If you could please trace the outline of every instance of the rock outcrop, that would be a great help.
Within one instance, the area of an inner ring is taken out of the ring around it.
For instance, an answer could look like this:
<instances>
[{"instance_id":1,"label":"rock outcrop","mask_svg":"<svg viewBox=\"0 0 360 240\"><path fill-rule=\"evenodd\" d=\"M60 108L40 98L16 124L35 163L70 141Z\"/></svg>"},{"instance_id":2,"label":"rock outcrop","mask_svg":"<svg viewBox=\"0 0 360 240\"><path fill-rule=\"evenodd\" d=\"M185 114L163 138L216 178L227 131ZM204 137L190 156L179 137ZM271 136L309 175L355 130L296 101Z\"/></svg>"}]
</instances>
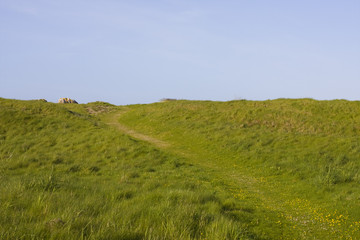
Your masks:
<instances>
[{"instance_id":1,"label":"rock outcrop","mask_svg":"<svg viewBox=\"0 0 360 240\"><path fill-rule=\"evenodd\" d=\"M77 101L74 100L69 98L60 98L58 101L58 103L71 103L78 104Z\"/></svg>"}]
</instances>

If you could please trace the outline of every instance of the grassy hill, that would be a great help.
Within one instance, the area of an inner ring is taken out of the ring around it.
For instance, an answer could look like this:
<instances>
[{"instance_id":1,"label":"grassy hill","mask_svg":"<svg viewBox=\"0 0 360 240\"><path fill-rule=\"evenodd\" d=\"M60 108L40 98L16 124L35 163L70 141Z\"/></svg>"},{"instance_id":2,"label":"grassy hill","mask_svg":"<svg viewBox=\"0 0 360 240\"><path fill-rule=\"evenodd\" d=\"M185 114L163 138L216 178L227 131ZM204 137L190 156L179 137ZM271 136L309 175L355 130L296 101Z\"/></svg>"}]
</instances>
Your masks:
<instances>
[{"instance_id":1,"label":"grassy hill","mask_svg":"<svg viewBox=\"0 0 360 240\"><path fill-rule=\"evenodd\" d=\"M116 106L101 102L77 105L0 99L0 239L315 239L360 239L359 173L360 161L360 103L340 100L332 101L317 101L309 99L258 101L211 102L207 101L171 101L144 105Z\"/></svg>"}]
</instances>

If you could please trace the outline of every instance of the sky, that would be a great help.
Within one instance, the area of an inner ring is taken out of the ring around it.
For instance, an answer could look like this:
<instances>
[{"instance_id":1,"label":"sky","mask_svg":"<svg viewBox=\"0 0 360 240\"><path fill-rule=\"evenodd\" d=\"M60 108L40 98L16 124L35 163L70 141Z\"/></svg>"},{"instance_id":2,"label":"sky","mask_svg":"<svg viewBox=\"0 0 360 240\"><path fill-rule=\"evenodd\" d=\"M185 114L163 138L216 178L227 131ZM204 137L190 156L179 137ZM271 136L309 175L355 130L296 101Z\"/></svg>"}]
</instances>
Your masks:
<instances>
[{"instance_id":1,"label":"sky","mask_svg":"<svg viewBox=\"0 0 360 240\"><path fill-rule=\"evenodd\" d=\"M299 98L360 100L360 1L354 0L146 0L0 0L0 97L25 100L43 98L53 102L62 97L69 97L81 103L104 101L119 105L156 102L163 98L224 101L240 99L259 100L282 98Z\"/></svg>"}]
</instances>

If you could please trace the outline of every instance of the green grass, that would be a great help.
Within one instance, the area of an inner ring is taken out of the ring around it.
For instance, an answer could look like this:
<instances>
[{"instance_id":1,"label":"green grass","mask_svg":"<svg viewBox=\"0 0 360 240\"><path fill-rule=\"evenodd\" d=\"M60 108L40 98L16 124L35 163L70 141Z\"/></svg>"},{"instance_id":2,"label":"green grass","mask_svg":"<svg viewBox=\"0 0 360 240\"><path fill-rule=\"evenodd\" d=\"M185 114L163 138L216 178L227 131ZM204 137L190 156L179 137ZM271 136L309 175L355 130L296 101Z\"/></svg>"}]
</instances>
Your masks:
<instances>
[{"instance_id":1,"label":"green grass","mask_svg":"<svg viewBox=\"0 0 360 240\"><path fill-rule=\"evenodd\" d=\"M266 234L254 224L262 216L252 214L251 206L233 200L233 195L212 182L207 171L184 161L183 157L157 149L148 144L124 135L103 123L98 117L89 115L86 109L90 107L102 108L104 104L74 105L61 105L36 101L21 101L0 99L0 126L1 138L0 157L1 161L0 176L0 239L195 239L237 239L266 238ZM107 112L121 110L121 107L108 106ZM265 225L270 228L272 224Z\"/></svg>"},{"instance_id":2,"label":"green grass","mask_svg":"<svg viewBox=\"0 0 360 240\"><path fill-rule=\"evenodd\" d=\"M57 104L38 101L19 101L0 98L0 239L342 239L360 239L359 205L359 160L360 103L345 101L317 101L309 99L292 100L211 102L201 101L173 101L144 105L116 106L102 102L83 104ZM117 114L121 123L141 133L168 142L169 146L158 147L122 133L107 123Z\"/></svg>"},{"instance_id":3,"label":"green grass","mask_svg":"<svg viewBox=\"0 0 360 240\"><path fill-rule=\"evenodd\" d=\"M360 151L359 137L360 115L360 103L341 100L331 101L317 101L309 99L281 99L269 101L242 101L220 102L198 101L181 101L165 102L148 105L134 105L120 118L121 122L143 133L148 134L169 142L174 146L170 151L176 153L185 152L189 154L188 160L200 166L218 170L218 178L227 183L234 185L234 191L240 191L243 199L249 197L257 198L259 202L252 205L260 208L264 207L275 212L289 220L291 232L304 239L313 238L335 239L344 238L359 238L359 219L360 209L358 203L360 196L359 185ZM277 236L283 236L279 231Z\"/></svg>"}]
</instances>

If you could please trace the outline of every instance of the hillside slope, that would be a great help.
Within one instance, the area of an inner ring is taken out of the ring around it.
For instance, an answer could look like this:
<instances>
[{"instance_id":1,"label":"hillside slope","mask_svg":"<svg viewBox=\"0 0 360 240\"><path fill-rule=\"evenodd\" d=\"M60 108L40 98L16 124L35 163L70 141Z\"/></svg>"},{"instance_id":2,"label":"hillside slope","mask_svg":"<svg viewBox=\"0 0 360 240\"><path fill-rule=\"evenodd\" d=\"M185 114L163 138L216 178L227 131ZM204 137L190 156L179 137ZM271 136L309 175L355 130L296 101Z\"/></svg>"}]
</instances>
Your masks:
<instances>
[{"instance_id":1,"label":"hillside slope","mask_svg":"<svg viewBox=\"0 0 360 240\"><path fill-rule=\"evenodd\" d=\"M233 218L232 209L240 209L238 204L233 202L231 194L202 180L208 178L208 173L199 167L185 162L181 156L166 152L124 134L114 128L103 123L100 116L124 111L122 107L117 107L103 103L95 103L83 105L62 105L37 101L23 101L0 99L0 239L203 239L254 239L267 238L267 234L253 224L259 216L245 211L240 212L241 218Z\"/></svg>"},{"instance_id":2,"label":"hillside slope","mask_svg":"<svg viewBox=\"0 0 360 240\"><path fill-rule=\"evenodd\" d=\"M262 206L278 213L290 221L290 228L300 230L300 237L306 239L311 238L338 239L359 236L359 226L358 217L360 213L359 203L360 195L359 189L360 147L359 137L360 129L360 103L341 100L331 101L317 101L309 99L281 99L269 101L234 101L228 102L182 101L165 102L147 105L134 105L120 117L120 122L138 131L169 142L173 146L172 153L184 153L191 162L203 167L214 169L223 182L234 186L234 191L241 192L242 198L256 198L253 207L257 208Z\"/></svg>"},{"instance_id":3,"label":"hillside slope","mask_svg":"<svg viewBox=\"0 0 360 240\"><path fill-rule=\"evenodd\" d=\"M355 239L360 238L359 203L359 160L360 103L345 101L317 101L309 99L261 101L208 102L204 101L174 101L143 105L117 106L101 102L75 105L0 99L0 239Z\"/></svg>"}]
</instances>

